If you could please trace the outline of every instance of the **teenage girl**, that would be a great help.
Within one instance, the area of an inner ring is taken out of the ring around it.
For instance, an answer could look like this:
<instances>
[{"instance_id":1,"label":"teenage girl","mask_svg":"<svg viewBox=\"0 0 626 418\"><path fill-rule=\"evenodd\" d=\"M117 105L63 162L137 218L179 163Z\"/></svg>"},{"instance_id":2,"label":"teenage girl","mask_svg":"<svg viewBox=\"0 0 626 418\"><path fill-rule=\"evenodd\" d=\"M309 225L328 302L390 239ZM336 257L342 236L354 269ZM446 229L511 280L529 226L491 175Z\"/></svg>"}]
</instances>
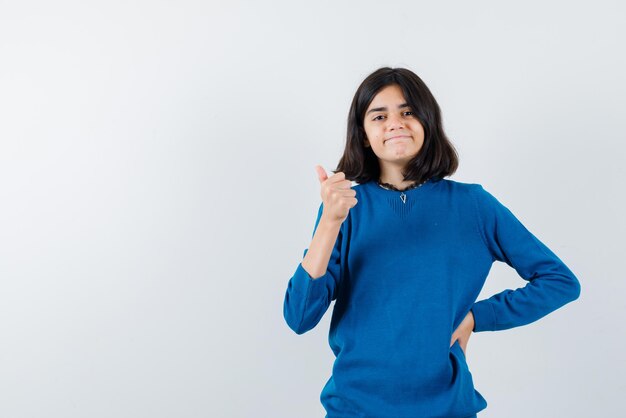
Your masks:
<instances>
[{"instance_id":1,"label":"teenage girl","mask_svg":"<svg viewBox=\"0 0 626 418\"><path fill-rule=\"evenodd\" d=\"M284 301L284 316L288 326L299 335L315 327L334 300L328 341L336 357L330 376L319 397L329 417L421 417L458 418L475 417L488 403L475 388L465 355L472 332L505 330L533 322L579 297L581 284L564 262L536 237L507 208L479 184L445 179L457 171L457 153L443 131L439 106L424 82L409 69L383 67L368 76L357 89L349 112L346 148L333 175L328 176L322 167L316 166L322 196L310 243L288 284ZM476 301L494 260L512 266L528 284L516 290L507 289L484 300Z\"/></svg>"}]
</instances>

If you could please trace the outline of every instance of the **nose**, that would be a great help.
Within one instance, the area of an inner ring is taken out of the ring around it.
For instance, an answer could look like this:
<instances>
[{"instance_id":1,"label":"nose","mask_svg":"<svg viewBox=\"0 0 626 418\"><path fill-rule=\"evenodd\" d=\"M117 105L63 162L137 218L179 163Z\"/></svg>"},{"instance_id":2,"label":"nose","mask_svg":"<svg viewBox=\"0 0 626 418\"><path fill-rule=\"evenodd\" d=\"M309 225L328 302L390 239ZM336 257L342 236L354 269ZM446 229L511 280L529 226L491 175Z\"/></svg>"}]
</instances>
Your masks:
<instances>
[{"instance_id":1,"label":"nose","mask_svg":"<svg viewBox=\"0 0 626 418\"><path fill-rule=\"evenodd\" d=\"M392 115L388 117L387 122L387 127L389 130L393 130L400 129L400 128L404 129L405 124L401 117L397 115Z\"/></svg>"}]
</instances>

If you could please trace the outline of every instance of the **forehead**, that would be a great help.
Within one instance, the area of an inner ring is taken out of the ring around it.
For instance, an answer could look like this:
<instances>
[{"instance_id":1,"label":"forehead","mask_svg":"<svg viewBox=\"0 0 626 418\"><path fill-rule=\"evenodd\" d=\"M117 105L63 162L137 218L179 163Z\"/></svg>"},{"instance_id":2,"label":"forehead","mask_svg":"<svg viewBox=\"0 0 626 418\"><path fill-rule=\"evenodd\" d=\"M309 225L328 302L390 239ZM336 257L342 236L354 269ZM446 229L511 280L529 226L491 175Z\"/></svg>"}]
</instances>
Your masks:
<instances>
[{"instance_id":1,"label":"forehead","mask_svg":"<svg viewBox=\"0 0 626 418\"><path fill-rule=\"evenodd\" d=\"M371 108L384 106L389 105L398 105L404 103L405 99L402 91L399 86L395 85L390 85L380 90L375 96L368 107L368 111Z\"/></svg>"}]
</instances>

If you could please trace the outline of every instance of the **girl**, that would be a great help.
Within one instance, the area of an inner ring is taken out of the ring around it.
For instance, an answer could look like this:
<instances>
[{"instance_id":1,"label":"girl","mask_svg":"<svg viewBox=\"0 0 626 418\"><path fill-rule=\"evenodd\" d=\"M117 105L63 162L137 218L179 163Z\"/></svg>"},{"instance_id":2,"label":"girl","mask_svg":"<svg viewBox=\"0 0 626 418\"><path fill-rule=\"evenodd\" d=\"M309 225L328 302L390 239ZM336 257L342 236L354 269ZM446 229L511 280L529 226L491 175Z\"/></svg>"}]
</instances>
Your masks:
<instances>
[{"instance_id":1,"label":"girl","mask_svg":"<svg viewBox=\"0 0 626 418\"><path fill-rule=\"evenodd\" d=\"M459 161L455 150L443 131L439 105L424 82L409 69L383 67L368 76L357 89L349 112L346 148L333 175L328 177L322 167L316 167L321 187L321 200L310 245L287 285L283 309L285 321L299 335L315 327L334 300L328 341L335 357L332 373L319 397L329 417L419 417L456 418L475 417L488 403L475 388L465 355L471 332L506 330L533 322L579 297L581 284L571 270L503 205L479 184L444 179L455 173ZM509 264L528 284L515 290L507 289L484 300L475 301L495 260Z\"/></svg>"}]
</instances>

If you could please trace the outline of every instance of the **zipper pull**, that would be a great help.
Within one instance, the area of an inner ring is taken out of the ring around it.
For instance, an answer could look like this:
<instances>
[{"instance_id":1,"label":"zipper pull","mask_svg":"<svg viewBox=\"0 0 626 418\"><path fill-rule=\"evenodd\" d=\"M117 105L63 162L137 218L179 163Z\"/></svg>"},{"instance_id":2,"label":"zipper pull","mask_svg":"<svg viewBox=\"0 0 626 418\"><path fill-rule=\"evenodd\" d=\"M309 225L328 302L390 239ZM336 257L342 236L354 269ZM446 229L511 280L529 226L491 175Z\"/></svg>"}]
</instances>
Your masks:
<instances>
[{"instance_id":1,"label":"zipper pull","mask_svg":"<svg viewBox=\"0 0 626 418\"><path fill-rule=\"evenodd\" d=\"M403 192L401 192L400 197L404 204L406 203L406 194Z\"/></svg>"}]
</instances>

